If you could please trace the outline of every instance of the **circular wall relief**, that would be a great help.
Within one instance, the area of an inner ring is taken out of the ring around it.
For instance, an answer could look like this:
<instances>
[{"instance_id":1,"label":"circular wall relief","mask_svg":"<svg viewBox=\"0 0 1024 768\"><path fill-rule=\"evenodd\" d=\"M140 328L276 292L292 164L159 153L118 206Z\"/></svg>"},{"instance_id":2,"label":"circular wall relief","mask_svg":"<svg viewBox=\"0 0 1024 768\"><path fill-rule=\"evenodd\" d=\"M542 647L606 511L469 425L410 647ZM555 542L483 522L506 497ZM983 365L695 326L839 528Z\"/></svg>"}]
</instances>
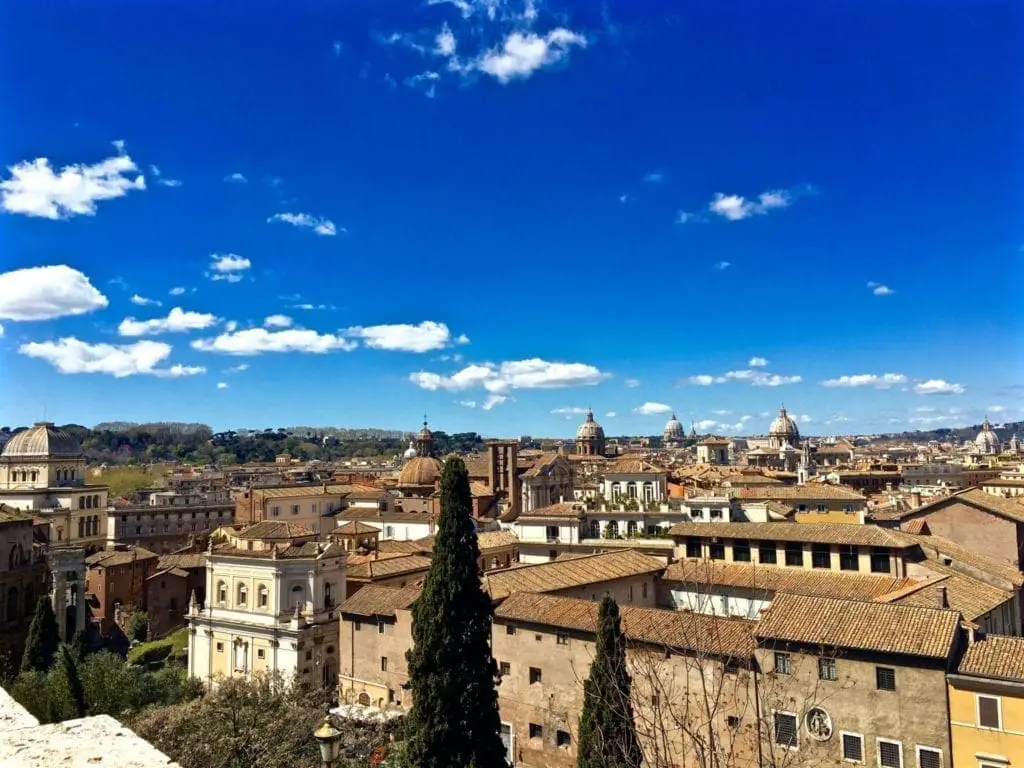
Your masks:
<instances>
[{"instance_id":1,"label":"circular wall relief","mask_svg":"<svg viewBox=\"0 0 1024 768\"><path fill-rule=\"evenodd\" d=\"M831 738L833 731L833 725L830 715L822 708L818 707L814 707L807 712L805 718L805 727L809 735L814 739L820 741L826 741Z\"/></svg>"}]
</instances>

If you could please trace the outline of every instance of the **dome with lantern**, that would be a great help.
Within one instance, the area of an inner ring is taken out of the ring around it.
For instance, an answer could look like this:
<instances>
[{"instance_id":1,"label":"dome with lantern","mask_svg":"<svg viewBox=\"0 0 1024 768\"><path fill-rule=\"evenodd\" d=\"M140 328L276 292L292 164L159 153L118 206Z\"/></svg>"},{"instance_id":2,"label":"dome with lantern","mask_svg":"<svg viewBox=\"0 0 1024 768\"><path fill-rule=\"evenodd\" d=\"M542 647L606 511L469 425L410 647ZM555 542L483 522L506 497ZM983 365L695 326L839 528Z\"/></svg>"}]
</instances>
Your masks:
<instances>
[{"instance_id":1,"label":"dome with lantern","mask_svg":"<svg viewBox=\"0 0 1024 768\"><path fill-rule=\"evenodd\" d=\"M982 426L982 430L975 439L975 446L981 451L985 453L998 453L1000 446L1000 441L998 436L992 428L987 415Z\"/></svg>"},{"instance_id":2,"label":"dome with lantern","mask_svg":"<svg viewBox=\"0 0 1024 768\"><path fill-rule=\"evenodd\" d=\"M685 437L685 432L683 427L676 417L674 411L665 426L663 433L663 440L666 442L677 442L682 441Z\"/></svg>"},{"instance_id":3,"label":"dome with lantern","mask_svg":"<svg viewBox=\"0 0 1024 768\"><path fill-rule=\"evenodd\" d=\"M769 428L768 435L771 440L773 447L781 447L784 445L791 445L795 446L800 440L800 433L796 421L788 413L784 405L781 406L777 417L774 419Z\"/></svg>"}]
</instances>

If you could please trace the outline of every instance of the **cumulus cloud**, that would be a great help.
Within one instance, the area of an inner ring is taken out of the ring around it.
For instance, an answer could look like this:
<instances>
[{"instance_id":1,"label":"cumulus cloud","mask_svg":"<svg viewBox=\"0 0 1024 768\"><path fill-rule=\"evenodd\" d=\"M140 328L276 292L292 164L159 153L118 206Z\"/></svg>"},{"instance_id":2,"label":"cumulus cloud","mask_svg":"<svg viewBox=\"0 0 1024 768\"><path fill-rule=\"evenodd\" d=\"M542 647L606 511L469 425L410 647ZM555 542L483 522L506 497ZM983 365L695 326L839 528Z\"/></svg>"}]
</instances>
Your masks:
<instances>
[{"instance_id":1,"label":"cumulus cloud","mask_svg":"<svg viewBox=\"0 0 1024 768\"><path fill-rule=\"evenodd\" d=\"M339 335L321 334L313 330L293 329L270 331L264 328L253 328L237 331L230 331L211 338L198 339L192 342L191 346L200 351L234 355L255 355L274 352L295 352L321 354L333 351L349 351L357 347L357 343Z\"/></svg>"},{"instance_id":2,"label":"cumulus cloud","mask_svg":"<svg viewBox=\"0 0 1024 768\"><path fill-rule=\"evenodd\" d=\"M482 410L490 410L496 406L505 403L508 398L507 396L493 394L488 396L481 406Z\"/></svg>"},{"instance_id":3,"label":"cumulus cloud","mask_svg":"<svg viewBox=\"0 0 1024 768\"><path fill-rule=\"evenodd\" d=\"M588 409L580 407L560 407L551 410L550 413L554 415L585 415L588 411Z\"/></svg>"},{"instance_id":4,"label":"cumulus cloud","mask_svg":"<svg viewBox=\"0 0 1024 768\"><path fill-rule=\"evenodd\" d=\"M210 267L212 273L211 279L215 281L225 281L231 283L237 283L243 279L242 272L251 268L251 261L247 258L232 254L212 254Z\"/></svg>"},{"instance_id":5,"label":"cumulus cloud","mask_svg":"<svg viewBox=\"0 0 1024 768\"><path fill-rule=\"evenodd\" d=\"M117 146L119 154L91 165L80 164L68 165L55 172L48 157L25 161L9 167L10 177L0 182L0 205L6 212L50 219L69 218L78 215L95 215L97 202L123 197L131 190L146 190L145 180L134 161L124 153L122 143Z\"/></svg>"},{"instance_id":6,"label":"cumulus cloud","mask_svg":"<svg viewBox=\"0 0 1024 768\"><path fill-rule=\"evenodd\" d=\"M700 432L706 432L712 429L719 424L714 420L700 420L693 425L696 430Z\"/></svg>"},{"instance_id":7,"label":"cumulus cloud","mask_svg":"<svg viewBox=\"0 0 1024 768\"><path fill-rule=\"evenodd\" d=\"M748 361L748 365L752 367L763 367L767 366L769 361L763 357L754 356Z\"/></svg>"},{"instance_id":8,"label":"cumulus cloud","mask_svg":"<svg viewBox=\"0 0 1024 768\"><path fill-rule=\"evenodd\" d=\"M417 325L405 324L393 324L362 327L357 326L347 329L346 335L362 339L367 347L375 349L421 353L441 349L450 345L453 339L447 324L432 321L423 321ZM469 339L464 337L465 341L460 343L467 343Z\"/></svg>"},{"instance_id":9,"label":"cumulus cloud","mask_svg":"<svg viewBox=\"0 0 1024 768\"><path fill-rule=\"evenodd\" d=\"M120 378L135 375L151 375L164 378L175 378L196 375L206 372L202 366L185 366L178 364L163 368L156 367L169 357L173 347L166 343L150 341L141 341L126 345L90 344L70 336L54 342L33 342L21 345L18 350L20 354L47 361L60 372L66 374L100 373Z\"/></svg>"},{"instance_id":10,"label":"cumulus cloud","mask_svg":"<svg viewBox=\"0 0 1024 768\"><path fill-rule=\"evenodd\" d=\"M453 33L446 22L435 38L435 47L434 52L439 55L449 57L456 53L457 42Z\"/></svg>"},{"instance_id":11,"label":"cumulus cloud","mask_svg":"<svg viewBox=\"0 0 1024 768\"><path fill-rule=\"evenodd\" d=\"M700 386L709 386L718 383L724 383L725 379L720 377L717 378L711 375L705 374L691 375L687 380L691 385Z\"/></svg>"},{"instance_id":12,"label":"cumulus cloud","mask_svg":"<svg viewBox=\"0 0 1024 768\"><path fill-rule=\"evenodd\" d=\"M765 214L772 210L787 207L790 203L792 198L789 192L785 190L772 190L761 193L756 199L752 200L739 195L716 193L707 208L710 212L732 221L739 221L755 215Z\"/></svg>"},{"instance_id":13,"label":"cumulus cloud","mask_svg":"<svg viewBox=\"0 0 1024 768\"><path fill-rule=\"evenodd\" d=\"M605 413L605 417L608 418L613 418L617 417L617 412L613 411L610 411Z\"/></svg>"},{"instance_id":14,"label":"cumulus cloud","mask_svg":"<svg viewBox=\"0 0 1024 768\"><path fill-rule=\"evenodd\" d=\"M231 374L236 373L240 373L246 371L250 367L248 363L242 363L228 368L223 372Z\"/></svg>"},{"instance_id":15,"label":"cumulus cloud","mask_svg":"<svg viewBox=\"0 0 1024 768\"><path fill-rule=\"evenodd\" d=\"M186 288L179 286L175 286L177 287L173 287L169 290L169 294L173 296L180 296L186 292Z\"/></svg>"},{"instance_id":16,"label":"cumulus cloud","mask_svg":"<svg viewBox=\"0 0 1024 768\"><path fill-rule=\"evenodd\" d=\"M504 84L516 79L526 79L539 69L551 66L567 58L572 47L586 48L587 38L563 27L559 27L542 36L532 32L515 31L509 34L500 45L484 52L468 67L492 76Z\"/></svg>"},{"instance_id":17,"label":"cumulus cloud","mask_svg":"<svg viewBox=\"0 0 1024 768\"><path fill-rule=\"evenodd\" d=\"M629 388L635 388L639 386L641 382L637 379L633 378L630 378L623 381L624 385Z\"/></svg>"},{"instance_id":18,"label":"cumulus cloud","mask_svg":"<svg viewBox=\"0 0 1024 768\"><path fill-rule=\"evenodd\" d=\"M283 314L274 314L264 318L264 326L272 328L287 328L292 326L293 322L292 318Z\"/></svg>"},{"instance_id":19,"label":"cumulus cloud","mask_svg":"<svg viewBox=\"0 0 1024 768\"><path fill-rule=\"evenodd\" d=\"M0 274L0 319L19 321L47 320L65 316L82 315L108 306L109 300L95 288L84 274L66 265L54 265L20 269Z\"/></svg>"},{"instance_id":20,"label":"cumulus cloud","mask_svg":"<svg viewBox=\"0 0 1024 768\"><path fill-rule=\"evenodd\" d=\"M460 401L456 401L458 405L468 408L472 409L476 407L477 403L473 400L464 400Z\"/></svg>"},{"instance_id":21,"label":"cumulus cloud","mask_svg":"<svg viewBox=\"0 0 1024 768\"><path fill-rule=\"evenodd\" d=\"M219 389L227 389L229 386L229 384L225 382L218 382L216 386L218 390Z\"/></svg>"},{"instance_id":22,"label":"cumulus cloud","mask_svg":"<svg viewBox=\"0 0 1024 768\"><path fill-rule=\"evenodd\" d=\"M871 387L878 389L889 389L894 386L906 383L907 378L904 374L894 373L886 373L882 374L867 374L845 375L835 378L822 381L821 386L832 388L848 388Z\"/></svg>"},{"instance_id":23,"label":"cumulus cloud","mask_svg":"<svg viewBox=\"0 0 1024 768\"><path fill-rule=\"evenodd\" d=\"M494 394L506 394L515 389L545 389L595 385L610 376L592 365L576 363L551 362L536 358L517 361L509 361L498 364L491 363L471 364L449 376L425 371L413 372L409 377L412 382L423 389L430 390L464 391L473 388L482 388Z\"/></svg>"},{"instance_id":24,"label":"cumulus cloud","mask_svg":"<svg viewBox=\"0 0 1024 768\"><path fill-rule=\"evenodd\" d=\"M646 402L639 406L633 409L634 413L641 415L654 415L670 413L672 410L671 406L662 403L652 402Z\"/></svg>"},{"instance_id":25,"label":"cumulus cloud","mask_svg":"<svg viewBox=\"0 0 1024 768\"><path fill-rule=\"evenodd\" d=\"M886 296L894 294L895 290L886 285L871 281L867 283L867 287L872 291L873 295L880 296Z\"/></svg>"},{"instance_id":26,"label":"cumulus cloud","mask_svg":"<svg viewBox=\"0 0 1024 768\"><path fill-rule=\"evenodd\" d=\"M714 268L719 271L722 271L726 269L731 266L731 263L727 261L720 261L715 263Z\"/></svg>"},{"instance_id":27,"label":"cumulus cloud","mask_svg":"<svg viewBox=\"0 0 1024 768\"><path fill-rule=\"evenodd\" d=\"M137 294L133 294L130 298L131 303L140 306L162 306L162 302L158 300L150 299Z\"/></svg>"},{"instance_id":28,"label":"cumulus cloud","mask_svg":"<svg viewBox=\"0 0 1024 768\"><path fill-rule=\"evenodd\" d=\"M764 387L774 387L800 383L803 378L799 375L783 375L770 373L766 371L755 369L741 369L727 372L721 375L700 374L691 376L685 381L694 386L710 386L716 384L723 384L733 381L746 382L753 386Z\"/></svg>"},{"instance_id":29,"label":"cumulus cloud","mask_svg":"<svg viewBox=\"0 0 1024 768\"><path fill-rule=\"evenodd\" d=\"M224 177L224 181L230 183L239 183L244 184L248 182L247 178L243 174L238 172L234 172Z\"/></svg>"},{"instance_id":30,"label":"cumulus cloud","mask_svg":"<svg viewBox=\"0 0 1024 768\"><path fill-rule=\"evenodd\" d=\"M121 336L134 337L195 330L201 330L212 326L219 322L219 318L213 314L188 311L176 307L171 309L166 317L147 320L143 321L130 317L125 318L118 327L118 331Z\"/></svg>"},{"instance_id":31,"label":"cumulus cloud","mask_svg":"<svg viewBox=\"0 0 1024 768\"><path fill-rule=\"evenodd\" d=\"M916 384L914 387L914 393L921 395L943 395L962 394L967 390L961 384L948 382L942 379L931 379Z\"/></svg>"},{"instance_id":32,"label":"cumulus cloud","mask_svg":"<svg viewBox=\"0 0 1024 768\"><path fill-rule=\"evenodd\" d=\"M317 234L323 236L335 236L338 230L332 221L325 218L315 217L307 213L290 213L286 212L275 214L267 219L267 223L282 222L301 228L310 228ZM342 227L341 232L347 232Z\"/></svg>"},{"instance_id":33,"label":"cumulus cloud","mask_svg":"<svg viewBox=\"0 0 1024 768\"><path fill-rule=\"evenodd\" d=\"M180 180L167 177L163 175L159 167L155 165L150 165L150 170L159 185L167 187L174 188L182 186L182 182Z\"/></svg>"},{"instance_id":34,"label":"cumulus cloud","mask_svg":"<svg viewBox=\"0 0 1024 768\"><path fill-rule=\"evenodd\" d=\"M660 170L654 170L644 175L642 180L646 183L656 184L665 180L665 173Z\"/></svg>"}]
</instances>

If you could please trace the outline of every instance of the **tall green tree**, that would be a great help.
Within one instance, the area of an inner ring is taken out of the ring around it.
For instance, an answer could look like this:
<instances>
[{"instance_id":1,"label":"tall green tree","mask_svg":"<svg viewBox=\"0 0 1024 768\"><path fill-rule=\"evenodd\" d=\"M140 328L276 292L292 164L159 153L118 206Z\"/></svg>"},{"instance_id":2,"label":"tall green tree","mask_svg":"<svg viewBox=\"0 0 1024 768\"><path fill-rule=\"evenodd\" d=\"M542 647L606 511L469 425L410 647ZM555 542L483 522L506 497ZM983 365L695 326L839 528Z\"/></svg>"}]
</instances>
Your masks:
<instances>
[{"instance_id":1,"label":"tall green tree","mask_svg":"<svg viewBox=\"0 0 1024 768\"><path fill-rule=\"evenodd\" d=\"M416 768L492 768L505 765L505 750L501 740L496 687L498 678L496 663L491 653L490 636L493 607L489 596L483 591L478 568L479 550L473 519L469 477L463 461L457 457L447 459L440 480L440 514L431 563L421 595L412 607L413 650L406 652L413 703L407 719L404 761Z\"/></svg>"},{"instance_id":2,"label":"tall green tree","mask_svg":"<svg viewBox=\"0 0 1024 768\"><path fill-rule=\"evenodd\" d=\"M39 598L29 630L21 663L21 671L35 670L45 672L49 671L53 666L60 641L59 629L49 596L44 596Z\"/></svg>"},{"instance_id":3,"label":"tall green tree","mask_svg":"<svg viewBox=\"0 0 1024 768\"><path fill-rule=\"evenodd\" d=\"M58 656L59 664L65 678L72 707L76 718L86 717L86 703L84 687L78 672L77 666L72 652L67 645L61 645Z\"/></svg>"},{"instance_id":4,"label":"tall green tree","mask_svg":"<svg viewBox=\"0 0 1024 768\"><path fill-rule=\"evenodd\" d=\"M599 606L595 656L584 686L584 701L579 726L577 768L640 768L642 757L636 732L631 696L631 681L626 662L626 642L621 627L619 609L613 598L606 596Z\"/></svg>"}]
</instances>

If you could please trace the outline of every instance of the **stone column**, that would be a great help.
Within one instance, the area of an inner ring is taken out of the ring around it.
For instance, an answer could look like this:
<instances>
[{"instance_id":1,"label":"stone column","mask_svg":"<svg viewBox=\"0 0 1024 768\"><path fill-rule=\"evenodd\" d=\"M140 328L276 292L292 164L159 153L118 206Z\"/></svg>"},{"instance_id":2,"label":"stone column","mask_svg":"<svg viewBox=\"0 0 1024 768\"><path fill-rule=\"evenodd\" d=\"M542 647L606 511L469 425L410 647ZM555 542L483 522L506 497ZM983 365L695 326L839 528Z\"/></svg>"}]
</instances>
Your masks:
<instances>
[{"instance_id":1,"label":"stone column","mask_svg":"<svg viewBox=\"0 0 1024 768\"><path fill-rule=\"evenodd\" d=\"M51 601L58 627L60 640L67 641L66 626L66 621L67 609L66 600L67 588L66 575L64 571L58 571L53 573L53 582L51 594Z\"/></svg>"},{"instance_id":2,"label":"stone column","mask_svg":"<svg viewBox=\"0 0 1024 768\"><path fill-rule=\"evenodd\" d=\"M76 585L76 605L75 632L84 631L86 619L85 574L80 573Z\"/></svg>"}]
</instances>

